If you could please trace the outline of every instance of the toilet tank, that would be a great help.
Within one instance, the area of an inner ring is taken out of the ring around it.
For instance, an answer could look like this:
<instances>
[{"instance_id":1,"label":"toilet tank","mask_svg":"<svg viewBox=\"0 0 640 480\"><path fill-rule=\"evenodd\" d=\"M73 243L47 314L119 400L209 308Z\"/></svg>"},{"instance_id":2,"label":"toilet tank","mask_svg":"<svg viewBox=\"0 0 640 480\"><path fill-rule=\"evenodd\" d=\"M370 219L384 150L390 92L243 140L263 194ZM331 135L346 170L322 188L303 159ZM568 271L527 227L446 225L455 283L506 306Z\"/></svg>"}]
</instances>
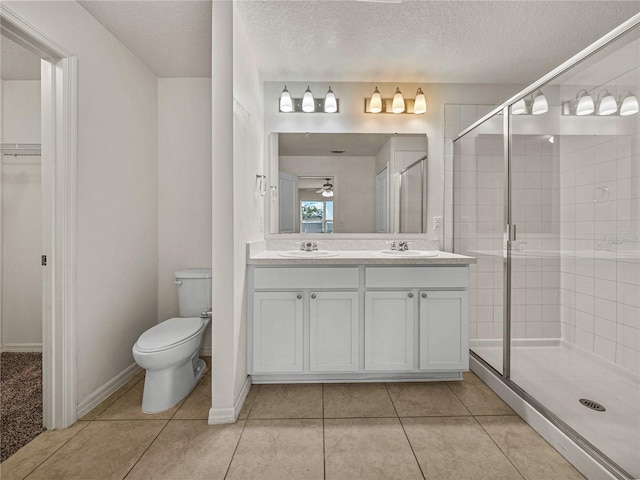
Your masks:
<instances>
[{"instance_id":1,"label":"toilet tank","mask_svg":"<svg viewBox=\"0 0 640 480\"><path fill-rule=\"evenodd\" d=\"M196 317L211 307L211 300L212 290L211 277L212 273L211 269L185 269L175 272L175 281L178 291L179 313L180 317Z\"/></svg>"}]
</instances>

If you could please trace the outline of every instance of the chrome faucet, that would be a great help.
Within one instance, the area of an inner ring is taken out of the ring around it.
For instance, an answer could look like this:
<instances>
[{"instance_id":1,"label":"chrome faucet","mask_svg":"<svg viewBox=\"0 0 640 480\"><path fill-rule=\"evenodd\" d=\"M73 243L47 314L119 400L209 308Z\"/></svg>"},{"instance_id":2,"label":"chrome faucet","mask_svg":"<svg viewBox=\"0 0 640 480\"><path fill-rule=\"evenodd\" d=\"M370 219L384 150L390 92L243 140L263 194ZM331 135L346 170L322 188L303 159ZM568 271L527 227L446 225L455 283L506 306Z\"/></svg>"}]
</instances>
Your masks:
<instances>
[{"instance_id":1,"label":"chrome faucet","mask_svg":"<svg viewBox=\"0 0 640 480\"><path fill-rule=\"evenodd\" d=\"M390 250L401 251L408 251L409 249L409 244L412 242L404 241L392 241L390 246Z\"/></svg>"},{"instance_id":2,"label":"chrome faucet","mask_svg":"<svg viewBox=\"0 0 640 480\"><path fill-rule=\"evenodd\" d=\"M314 241L305 241L300 243L300 250L303 251L309 252L318 250L318 242Z\"/></svg>"}]
</instances>

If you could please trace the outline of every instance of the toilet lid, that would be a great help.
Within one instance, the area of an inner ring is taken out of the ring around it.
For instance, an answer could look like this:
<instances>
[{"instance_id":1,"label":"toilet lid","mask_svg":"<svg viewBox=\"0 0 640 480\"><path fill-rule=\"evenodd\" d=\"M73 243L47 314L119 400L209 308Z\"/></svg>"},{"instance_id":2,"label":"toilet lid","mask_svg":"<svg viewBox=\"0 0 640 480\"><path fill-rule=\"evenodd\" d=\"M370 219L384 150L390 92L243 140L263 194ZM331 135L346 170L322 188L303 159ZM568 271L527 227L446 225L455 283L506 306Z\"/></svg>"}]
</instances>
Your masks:
<instances>
[{"instance_id":1,"label":"toilet lid","mask_svg":"<svg viewBox=\"0 0 640 480\"><path fill-rule=\"evenodd\" d=\"M139 338L137 342L138 348L142 351L153 351L165 349L173 345L181 343L199 333L203 325L203 319L199 317L194 317L190 318L171 318L159 324L144 332Z\"/></svg>"}]
</instances>

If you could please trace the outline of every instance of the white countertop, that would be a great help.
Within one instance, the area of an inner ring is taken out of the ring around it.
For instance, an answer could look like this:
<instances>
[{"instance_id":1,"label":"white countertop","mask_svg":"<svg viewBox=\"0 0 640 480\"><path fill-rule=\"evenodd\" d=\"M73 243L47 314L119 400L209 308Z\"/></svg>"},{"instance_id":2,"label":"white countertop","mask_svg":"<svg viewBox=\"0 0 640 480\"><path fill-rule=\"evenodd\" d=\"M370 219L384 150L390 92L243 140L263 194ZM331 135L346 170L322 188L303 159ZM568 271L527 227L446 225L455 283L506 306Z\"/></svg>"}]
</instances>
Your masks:
<instances>
[{"instance_id":1,"label":"white countertop","mask_svg":"<svg viewBox=\"0 0 640 480\"><path fill-rule=\"evenodd\" d=\"M332 251L338 255L327 257L315 257L293 258L280 256L279 251L267 250L260 253L250 256L247 262L250 265L360 265L364 264L371 265L466 265L477 262L475 258L446 252L438 252L438 256L432 257L411 256L407 257L390 257L376 250L358 250Z\"/></svg>"}]
</instances>

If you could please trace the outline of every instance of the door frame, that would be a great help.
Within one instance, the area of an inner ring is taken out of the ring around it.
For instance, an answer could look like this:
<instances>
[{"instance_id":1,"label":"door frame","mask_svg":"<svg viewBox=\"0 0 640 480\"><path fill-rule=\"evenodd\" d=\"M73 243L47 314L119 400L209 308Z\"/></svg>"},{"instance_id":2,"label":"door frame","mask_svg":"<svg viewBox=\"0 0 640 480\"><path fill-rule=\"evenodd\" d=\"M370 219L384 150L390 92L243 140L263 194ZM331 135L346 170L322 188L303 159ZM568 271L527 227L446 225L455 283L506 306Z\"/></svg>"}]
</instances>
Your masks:
<instances>
[{"instance_id":1,"label":"door frame","mask_svg":"<svg viewBox=\"0 0 640 480\"><path fill-rule=\"evenodd\" d=\"M41 156L43 216L43 247L42 254L47 256L47 265L43 270L42 308L43 348L43 423L48 430L68 427L76 421L77 411L76 384L77 362L76 287L77 190L77 57L3 5L0 9L0 30L4 35L42 58L41 67Z\"/></svg>"}]
</instances>

